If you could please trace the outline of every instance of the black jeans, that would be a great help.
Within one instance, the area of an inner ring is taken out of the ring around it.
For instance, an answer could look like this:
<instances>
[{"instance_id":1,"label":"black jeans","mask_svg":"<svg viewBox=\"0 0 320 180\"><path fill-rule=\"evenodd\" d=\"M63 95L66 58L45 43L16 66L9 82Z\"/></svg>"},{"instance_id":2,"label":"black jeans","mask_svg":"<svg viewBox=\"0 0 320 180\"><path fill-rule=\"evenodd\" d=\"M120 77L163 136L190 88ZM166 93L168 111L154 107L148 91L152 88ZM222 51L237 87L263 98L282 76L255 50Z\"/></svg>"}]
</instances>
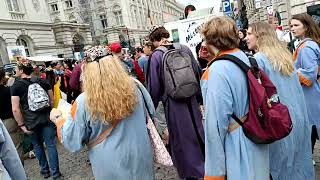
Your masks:
<instances>
[{"instance_id":1,"label":"black jeans","mask_svg":"<svg viewBox=\"0 0 320 180\"><path fill-rule=\"evenodd\" d=\"M319 140L319 135L318 137L317 129L315 125L313 125L312 128L311 138L312 144L312 155L314 151L314 147L317 139Z\"/></svg>"}]
</instances>

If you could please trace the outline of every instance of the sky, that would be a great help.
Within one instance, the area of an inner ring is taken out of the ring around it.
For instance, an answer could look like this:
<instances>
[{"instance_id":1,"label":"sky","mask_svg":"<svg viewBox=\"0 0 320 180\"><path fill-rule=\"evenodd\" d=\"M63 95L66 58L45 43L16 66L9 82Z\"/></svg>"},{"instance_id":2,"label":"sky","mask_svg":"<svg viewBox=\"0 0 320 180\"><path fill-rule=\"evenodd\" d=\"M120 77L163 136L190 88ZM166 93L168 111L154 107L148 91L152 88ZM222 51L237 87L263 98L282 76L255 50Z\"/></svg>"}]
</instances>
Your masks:
<instances>
[{"instance_id":1,"label":"sky","mask_svg":"<svg viewBox=\"0 0 320 180\"><path fill-rule=\"evenodd\" d=\"M190 4L194 5L196 9L201 9L214 6L216 8L214 9L219 9L219 8L221 1L222 0L176 0L179 2L185 5L189 5Z\"/></svg>"}]
</instances>

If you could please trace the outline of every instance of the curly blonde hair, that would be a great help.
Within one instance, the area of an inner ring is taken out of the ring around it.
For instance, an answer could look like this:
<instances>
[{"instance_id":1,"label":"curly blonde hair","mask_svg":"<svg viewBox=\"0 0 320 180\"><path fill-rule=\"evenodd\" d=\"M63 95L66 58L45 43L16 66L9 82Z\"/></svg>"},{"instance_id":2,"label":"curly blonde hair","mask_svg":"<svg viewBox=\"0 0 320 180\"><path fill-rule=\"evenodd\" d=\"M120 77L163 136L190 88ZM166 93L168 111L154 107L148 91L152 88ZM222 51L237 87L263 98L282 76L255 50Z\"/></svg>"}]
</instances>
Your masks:
<instances>
[{"instance_id":1,"label":"curly blonde hair","mask_svg":"<svg viewBox=\"0 0 320 180\"><path fill-rule=\"evenodd\" d=\"M108 124L108 123L115 124L120 120L130 115L134 110L135 106L137 102L136 91L136 84L127 73L122 66L117 58L112 56L107 56L99 60L99 62L95 61L88 63L84 65L83 80L83 86L86 98L86 105L88 109L93 120L100 119L103 123Z\"/></svg>"},{"instance_id":2,"label":"curly blonde hair","mask_svg":"<svg viewBox=\"0 0 320 180\"><path fill-rule=\"evenodd\" d=\"M254 23L249 25L249 28L252 28L252 33L256 36L257 40L257 50L262 53L265 54L272 65L274 69L280 71L283 75L290 76L294 70L294 66L292 60L292 56L287 47L285 43L283 43L277 38L276 33L272 26L267 23L263 22L257 22L259 23Z\"/></svg>"}]
</instances>

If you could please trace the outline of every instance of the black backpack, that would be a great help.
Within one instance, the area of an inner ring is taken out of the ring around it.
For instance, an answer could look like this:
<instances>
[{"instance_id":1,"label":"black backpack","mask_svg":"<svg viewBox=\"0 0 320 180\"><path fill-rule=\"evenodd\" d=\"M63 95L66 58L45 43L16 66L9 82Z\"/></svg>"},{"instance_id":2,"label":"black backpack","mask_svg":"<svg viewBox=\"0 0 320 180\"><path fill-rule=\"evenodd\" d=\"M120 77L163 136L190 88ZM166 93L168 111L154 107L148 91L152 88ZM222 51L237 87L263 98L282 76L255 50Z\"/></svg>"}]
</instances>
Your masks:
<instances>
[{"instance_id":1,"label":"black backpack","mask_svg":"<svg viewBox=\"0 0 320 180\"><path fill-rule=\"evenodd\" d=\"M186 99L199 94L200 90L199 83L197 79L195 71L193 67L193 61L189 54L183 51L181 45L175 42L172 49L168 49L167 47L163 46L158 47L155 51L161 51L164 53L162 59L162 66L161 68L162 72L165 95L177 100L181 100Z\"/></svg>"}]
</instances>

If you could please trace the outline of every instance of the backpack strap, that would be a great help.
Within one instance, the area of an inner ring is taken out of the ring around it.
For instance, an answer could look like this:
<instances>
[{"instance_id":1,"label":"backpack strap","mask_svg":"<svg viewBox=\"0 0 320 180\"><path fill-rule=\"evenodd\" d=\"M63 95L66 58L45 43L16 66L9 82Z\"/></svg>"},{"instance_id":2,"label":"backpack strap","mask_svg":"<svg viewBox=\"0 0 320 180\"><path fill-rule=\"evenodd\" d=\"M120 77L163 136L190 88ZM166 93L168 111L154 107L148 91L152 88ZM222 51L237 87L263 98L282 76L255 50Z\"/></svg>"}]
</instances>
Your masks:
<instances>
[{"instance_id":1,"label":"backpack strap","mask_svg":"<svg viewBox=\"0 0 320 180\"><path fill-rule=\"evenodd\" d=\"M181 44L179 43L174 43L173 46L176 50L177 49L181 50L182 48Z\"/></svg>"},{"instance_id":2,"label":"backpack strap","mask_svg":"<svg viewBox=\"0 0 320 180\"><path fill-rule=\"evenodd\" d=\"M246 73L249 71L250 67L245 63L237 57L233 55L227 54L225 55L223 55L217 58L210 62L211 63L207 66L211 66L212 63L220 60L227 60L232 62L237 65L240 69Z\"/></svg>"},{"instance_id":3,"label":"backpack strap","mask_svg":"<svg viewBox=\"0 0 320 180\"><path fill-rule=\"evenodd\" d=\"M32 82L30 82L22 78L21 77L20 81L28 86L32 84Z\"/></svg>"},{"instance_id":4,"label":"backpack strap","mask_svg":"<svg viewBox=\"0 0 320 180\"><path fill-rule=\"evenodd\" d=\"M252 67L250 67L240 59L234 55L226 54L227 55L223 55L212 61L208 66L209 67L213 62L221 60L227 60L232 62L238 66L243 72L247 73L250 69L254 70L255 73L257 73L259 72L259 68L258 64L256 60L253 56L249 55L246 54L249 59L251 66ZM243 126L244 122L240 119L233 113L231 116L239 125ZM248 92L249 94L249 91Z\"/></svg>"},{"instance_id":5,"label":"backpack strap","mask_svg":"<svg viewBox=\"0 0 320 180\"><path fill-rule=\"evenodd\" d=\"M168 50L169 49L164 46L159 46L159 47L154 50L156 51L160 51L164 53L168 51Z\"/></svg>"},{"instance_id":6,"label":"backpack strap","mask_svg":"<svg viewBox=\"0 0 320 180\"><path fill-rule=\"evenodd\" d=\"M39 83L40 79L41 78L36 77L33 77L30 79L31 83L36 83L41 84Z\"/></svg>"}]
</instances>

